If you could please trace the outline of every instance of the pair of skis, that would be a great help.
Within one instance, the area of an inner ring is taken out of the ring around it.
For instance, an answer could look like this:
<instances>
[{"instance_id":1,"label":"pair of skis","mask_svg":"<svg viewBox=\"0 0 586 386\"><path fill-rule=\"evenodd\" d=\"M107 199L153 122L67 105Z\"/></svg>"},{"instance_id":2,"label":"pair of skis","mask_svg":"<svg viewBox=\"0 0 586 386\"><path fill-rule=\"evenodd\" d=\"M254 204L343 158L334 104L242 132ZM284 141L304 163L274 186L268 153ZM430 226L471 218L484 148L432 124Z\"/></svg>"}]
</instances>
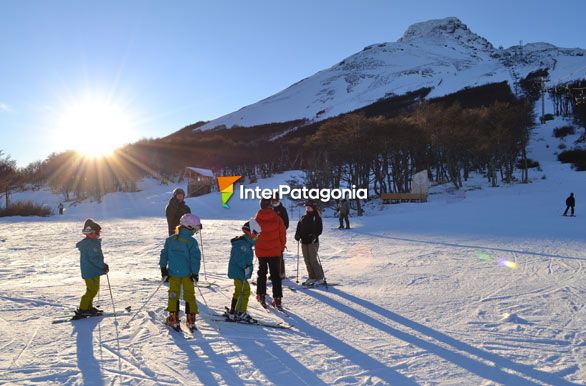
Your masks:
<instances>
[{"instance_id":1,"label":"pair of skis","mask_svg":"<svg viewBox=\"0 0 586 386\"><path fill-rule=\"evenodd\" d=\"M220 315L216 315L213 319L215 321L231 323L247 325L279 329L291 329L292 326L284 322L270 322L254 319L248 321L235 319L231 319L229 315L230 310L226 307L224 313Z\"/></svg>"},{"instance_id":2,"label":"pair of skis","mask_svg":"<svg viewBox=\"0 0 586 386\"><path fill-rule=\"evenodd\" d=\"M93 318L99 317L104 318L117 316L128 315L131 311L131 306L127 306L123 312L119 312L115 314L112 312L99 312L93 315L85 314L81 314L74 311L74 316L61 317L53 320L51 324L57 324Z\"/></svg>"}]
</instances>

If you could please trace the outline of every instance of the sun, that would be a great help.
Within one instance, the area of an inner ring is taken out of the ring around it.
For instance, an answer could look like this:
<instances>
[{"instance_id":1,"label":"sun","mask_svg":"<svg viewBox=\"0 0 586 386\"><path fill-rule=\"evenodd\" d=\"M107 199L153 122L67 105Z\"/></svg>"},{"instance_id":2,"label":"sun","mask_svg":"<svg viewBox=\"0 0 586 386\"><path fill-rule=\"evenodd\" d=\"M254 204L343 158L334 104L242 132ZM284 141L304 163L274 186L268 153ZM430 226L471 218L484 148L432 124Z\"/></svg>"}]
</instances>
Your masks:
<instances>
[{"instance_id":1,"label":"sun","mask_svg":"<svg viewBox=\"0 0 586 386\"><path fill-rule=\"evenodd\" d=\"M87 96L77 101L70 103L66 106L58 122L56 140L67 149L74 150L87 157L100 157L109 155L116 149L133 140L134 129L130 113L121 105L109 101L104 98Z\"/></svg>"}]
</instances>

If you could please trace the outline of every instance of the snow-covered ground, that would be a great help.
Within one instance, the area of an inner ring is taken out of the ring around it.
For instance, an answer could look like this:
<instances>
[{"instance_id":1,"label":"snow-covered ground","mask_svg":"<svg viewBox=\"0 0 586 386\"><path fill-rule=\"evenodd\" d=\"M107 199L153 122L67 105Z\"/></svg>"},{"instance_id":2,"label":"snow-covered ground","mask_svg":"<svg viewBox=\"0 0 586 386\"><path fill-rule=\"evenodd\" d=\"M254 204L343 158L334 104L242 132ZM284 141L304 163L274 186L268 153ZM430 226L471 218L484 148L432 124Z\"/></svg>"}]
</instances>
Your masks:
<instances>
[{"instance_id":1,"label":"snow-covered ground","mask_svg":"<svg viewBox=\"0 0 586 386\"><path fill-rule=\"evenodd\" d=\"M298 288L294 279L285 282L284 303L292 316L283 320L294 326L292 330L279 330L211 321L210 313L228 305L232 289L226 271L231 237L238 235L242 222L254 214L257 204L232 198L230 210L222 209L219 193L189 200L189 204L203 219L204 253L208 280L220 285L196 293L200 307L199 332L189 341L162 326L167 291L163 287L127 328L123 328L130 317L95 319L52 325L53 317L65 315L76 307L84 288L80 277L75 242L81 238L81 220L89 214L104 226L103 245L117 311L128 305L138 309L159 284L158 256L167 230L161 209L173 187L146 182L141 193L107 195L103 204L83 203L62 215L44 219L0 219L0 383L111 384L248 384L307 385L333 384L452 385L586 385L586 271L586 217L581 208L586 192L586 176L556 161L553 153L560 141L551 137L552 129L565 123L560 119L541 126L534 132L530 156L541 163L542 172L531 171L532 184L490 188L478 178L469 182L467 191L452 192L444 187L435 187L428 203L371 207L369 216L351 219L353 229L340 231L335 218L327 217L319 251L329 282L338 285L325 289L291 291L287 287ZM289 233L286 259L289 276L296 273L297 247L292 236L293 221ZM572 190L577 196L577 217L562 217L564 199ZM105 277L98 303L105 309L112 309ZM279 316L267 314L251 299L251 312L260 318L279 320ZM260 183L269 187L290 177L288 173ZM48 193L36 193L41 200L57 200ZM301 281L306 276L301 260Z\"/></svg>"}]
</instances>

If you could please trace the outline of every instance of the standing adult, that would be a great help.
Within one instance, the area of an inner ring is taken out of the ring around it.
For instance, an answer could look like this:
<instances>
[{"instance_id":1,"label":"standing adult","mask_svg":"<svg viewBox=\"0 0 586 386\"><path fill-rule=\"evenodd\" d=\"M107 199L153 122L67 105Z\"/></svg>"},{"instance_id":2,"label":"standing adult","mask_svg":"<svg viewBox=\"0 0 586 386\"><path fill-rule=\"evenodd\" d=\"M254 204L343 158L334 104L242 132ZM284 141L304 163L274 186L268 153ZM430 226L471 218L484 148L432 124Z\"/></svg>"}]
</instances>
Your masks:
<instances>
[{"instance_id":1,"label":"standing adult","mask_svg":"<svg viewBox=\"0 0 586 386\"><path fill-rule=\"evenodd\" d=\"M283 221L272 208L271 200L263 198L260 202L261 209L257 212L255 219L259 224L262 231L256 243L255 252L259 262L257 281L257 300L266 308L266 294L267 274L270 270L270 278L272 285L273 300L272 305L278 309L282 309L282 282L280 274L280 258L285 247L286 243L286 230Z\"/></svg>"},{"instance_id":2,"label":"standing adult","mask_svg":"<svg viewBox=\"0 0 586 386\"><path fill-rule=\"evenodd\" d=\"M173 192L173 197L169 201L166 207L166 217L168 225L169 236L174 235L177 227L180 225L180 219L184 214L191 213L191 209L187 205L184 200L185 198L185 194L184 190L180 188L176 188Z\"/></svg>"},{"instance_id":3,"label":"standing adult","mask_svg":"<svg viewBox=\"0 0 586 386\"><path fill-rule=\"evenodd\" d=\"M340 224L338 229L344 229L344 223L343 223L345 220L346 229L350 229L349 218L350 210L350 206L349 202L345 199L342 199L338 204L337 208L339 219L339 224Z\"/></svg>"},{"instance_id":4,"label":"standing adult","mask_svg":"<svg viewBox=\"0 0 586 386\"><path fill-rule=\"evenodd\" d=\"M59 215L63 215L64 213L64 207L63 203L60 202L58 206L58 209Z\"/></svg>"},{"instance_id":5,"label":"standing adult","mask_svg":"<svg viewBox=\"0 0 586 386\"><path fill-rule=\"evenodd\" d=\"M288 213L284 205L281 203L279 194L275 194L273 197L272 202L273 209L277 214L283 221L286 231L289 226L289 220ZM286 279L286 274L284 258L284 251L282 251L280 259L280 275L281 279Z\"/></svg>"},{"instance_id":6,"label":"standing adult","mask_svg":"<svg viewBox=\"0 0 586 386\"><path fill-rule=\"evenodd\" d=\"M566 206L567 206L564 213L563 212L563 216L567 216L567 213L570 208L571 208L571 216L574 216L575 199L574 194L575 193L571 193L569 197L567 197L566 202Z\"/></svg>"},{"instance_id":7,"label":"standing adult","mask_svg":"<svg viewBox=\"0 0 586 386\"><path fill-rule=\"evenodd\" d=\"M303 257L308 273L309 278L302 285L309 286L324 284L324 272L318 258L319 241L319 237L322 233L323 229L322 219L316 204L312 201L307 201L305 204L306 211L304 215L297 224L295 239L301 242Z\"/></svg>"}]
</instances>

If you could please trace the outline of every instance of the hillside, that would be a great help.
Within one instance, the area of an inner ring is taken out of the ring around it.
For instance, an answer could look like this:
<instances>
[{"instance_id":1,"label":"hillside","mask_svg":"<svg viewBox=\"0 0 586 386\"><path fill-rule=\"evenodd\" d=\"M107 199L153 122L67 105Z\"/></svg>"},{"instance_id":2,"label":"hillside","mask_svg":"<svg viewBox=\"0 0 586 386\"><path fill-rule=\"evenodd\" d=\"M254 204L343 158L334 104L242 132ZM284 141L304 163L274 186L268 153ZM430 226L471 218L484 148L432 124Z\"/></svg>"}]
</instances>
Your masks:
<instances>
[{"instance_id":1,"label":"hillside","mask_svg":"<svg viewBox=\"0 0 586 386\"><path fill-rule=\"evenodd\" d=\"M426 98L433 98L456 92L465 88L494 83L507 82L511 88L530 73L542 69L549 70L550 86L586 77L586 50L561 48L547 43L531 43L506 49L496 48L487 40L471 31L466 25L456 18L450 18L428 21L411 25L397 42L374 44L330 67L296 83L281 92L231 113L213 120L195 129L203 131L221 127L247 127L270 123L303 120L307 123L317 122L370 105L380 100L397 96L423 89L431 89Z\"/></svg>"}]
</instances>

